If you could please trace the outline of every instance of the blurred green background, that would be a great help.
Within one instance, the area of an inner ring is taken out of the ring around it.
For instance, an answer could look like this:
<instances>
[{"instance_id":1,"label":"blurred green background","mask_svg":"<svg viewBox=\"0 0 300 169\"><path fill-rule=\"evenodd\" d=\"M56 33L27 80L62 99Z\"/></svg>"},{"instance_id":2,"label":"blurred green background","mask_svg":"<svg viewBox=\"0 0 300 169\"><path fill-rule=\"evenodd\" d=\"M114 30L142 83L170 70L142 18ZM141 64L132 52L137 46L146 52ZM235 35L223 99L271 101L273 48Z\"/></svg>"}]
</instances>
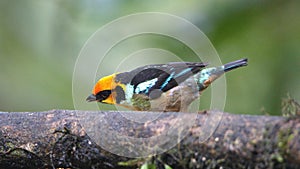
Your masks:
<instances>
[{"instance_id":1,"label":"blurred green background","mask_svg":"<svg viewBox=\"0 0 300 169\"><path fill-rule=\"evenodd\" d=\"M198 1L194 0L186 1L111 1L107 0L97 1L61 0L46 1L26 0L22 1L14 0L0 0L0 7L0 102L0 111L37 111L53 109L74 109L72 97L72 76L75 63L81 49L89 37L98 29L109 22L122 16L139 12L164 12L182 17L193 23L207 35L216 49L223 63L246 57L249 58L249 66L227 74L227 97L225 111L234 113L257 114L263 114L267 112L274 115L281 113L281 101L288 93L297 100L300 101L300 11L300 1L263 0L245 1L236 0ZM160 45L175 50L181 49L176 44L161 42ZM183 50L179 53L184 57L190 55ZM81 86L91 90L93 86Z\"/></svg>"}]
</instances>

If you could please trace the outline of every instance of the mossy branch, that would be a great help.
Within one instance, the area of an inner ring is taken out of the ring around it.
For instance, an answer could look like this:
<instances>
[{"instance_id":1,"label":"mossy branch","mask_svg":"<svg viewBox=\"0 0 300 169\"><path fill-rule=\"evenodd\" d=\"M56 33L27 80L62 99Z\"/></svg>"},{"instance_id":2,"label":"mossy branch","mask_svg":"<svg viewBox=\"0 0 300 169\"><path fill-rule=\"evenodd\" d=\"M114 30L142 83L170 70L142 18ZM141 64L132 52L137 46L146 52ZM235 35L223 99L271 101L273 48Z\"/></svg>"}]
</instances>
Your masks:
<instances>
[{"instance_id":1,"label":"mossy branch","mask_svg":"<svg viewBox=\"0 0 300 169\"><path fill-rule=\"evenodd\" d=\"M298 168L300 165L300 118L290 118L274 116L235 115L227 113L212 111L204 113L199 113L194 125L186 131L186 137L176 146L164 153L151 158L152 163L158 167L169 166L173 168L292 168ZM119 156L106 151L92 141L80 125L79 118L84 118L76 115L81 111L63 110L54 110L45 112L0 112L0 168L103 168L135 168L144 164L142 160L150 160L148 159L139 159L137 160ZM163 113L155 124L130 124L124 118L120 118L120 112L97 112L107 119L119 121L114 127L124 134L130 135L140 132L146 138L162 132L163 129L173 124L172 118L179 113ZM216 115L222 118L216 129L210 137L204 142L199 141L202 131L206 129L203 122L213 115ZM124 130L125 125L138 126L134 132L131 130ZM194 114L185 113L185 117L194 116ZM87 111L83 114L88 115L96 112L89 112ZM131 112L121 112L123 115ZM154 115L150 111L149 114Z\"/></svg>"}]
</instances>

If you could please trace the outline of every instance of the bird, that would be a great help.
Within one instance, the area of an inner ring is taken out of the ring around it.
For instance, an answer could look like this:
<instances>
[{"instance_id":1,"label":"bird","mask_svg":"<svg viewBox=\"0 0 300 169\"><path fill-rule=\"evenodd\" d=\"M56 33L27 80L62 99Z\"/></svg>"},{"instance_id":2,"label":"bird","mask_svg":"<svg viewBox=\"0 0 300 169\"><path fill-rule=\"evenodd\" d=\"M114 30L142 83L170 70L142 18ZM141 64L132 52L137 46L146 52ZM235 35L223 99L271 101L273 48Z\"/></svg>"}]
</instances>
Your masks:
<instances>
[{"instance_id":1,"label":"bird","mask_svg":"<svg viewBox=\"0 0 300 169\"><path fill-rule=\"evenodd\" d=\"M87 97L86 101L91 102L95 101L107 104L119 105L128 109L138 111L176 112L187 112L190 104L198 98L199 98L203 90L204 90L214 81L226 72L230 71L237 68L245 66L248 64L248 58L238 60L222 65L223 66L207 67L209 63L195 62L172 62L164 64L154 64L142 66L127 72L114 73L110 75L100 78L95 85L92 91L92 94Z\"/></svg>"}]
</instances>

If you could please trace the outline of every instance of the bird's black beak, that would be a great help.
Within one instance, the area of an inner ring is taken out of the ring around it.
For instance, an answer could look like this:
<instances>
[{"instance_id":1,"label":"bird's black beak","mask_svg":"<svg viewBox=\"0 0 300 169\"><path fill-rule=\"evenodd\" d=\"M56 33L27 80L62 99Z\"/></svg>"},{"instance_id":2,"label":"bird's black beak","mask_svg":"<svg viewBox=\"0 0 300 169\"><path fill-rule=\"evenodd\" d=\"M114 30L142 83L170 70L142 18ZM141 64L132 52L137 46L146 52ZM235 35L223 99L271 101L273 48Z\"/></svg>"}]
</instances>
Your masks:
<instances>
[{"instance_id":1,"label":"bird's black beak","mask_svg":"<svg viewBox=\"0 0 300 169\"><path fill-rule=\"evenodd\" d=\"M95 101L97 101L96 96L92 94L88 96L86 100L86 101L90 102Z\"/></svg>"}]
</instances>

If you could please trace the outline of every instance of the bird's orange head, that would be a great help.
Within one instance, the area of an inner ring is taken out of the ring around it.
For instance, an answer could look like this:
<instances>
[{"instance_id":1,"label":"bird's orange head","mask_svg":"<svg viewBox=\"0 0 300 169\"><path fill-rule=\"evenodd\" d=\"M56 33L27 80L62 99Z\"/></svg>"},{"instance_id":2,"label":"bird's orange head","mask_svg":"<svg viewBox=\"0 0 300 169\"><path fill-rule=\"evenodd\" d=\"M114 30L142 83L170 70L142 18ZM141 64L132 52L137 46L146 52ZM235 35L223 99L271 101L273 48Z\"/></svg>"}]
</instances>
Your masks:
<instances>
[{"instance_id":1,"label":"bird's orange head","mask_svg":"<svg viewBox=\"0 0 300 169\"><path fill-rule=\"evenodd\" d=\"M85 100L90 101L88 102L95 101L110 104L116 104L117 100L116 102L117 94L118 94L117 91L120 90L124 91L125 87L125 85L115 81L116 74L111 74L113 75L106 76L100 79L95 85L91 95Z\"/></svg>"}]
</instances>

